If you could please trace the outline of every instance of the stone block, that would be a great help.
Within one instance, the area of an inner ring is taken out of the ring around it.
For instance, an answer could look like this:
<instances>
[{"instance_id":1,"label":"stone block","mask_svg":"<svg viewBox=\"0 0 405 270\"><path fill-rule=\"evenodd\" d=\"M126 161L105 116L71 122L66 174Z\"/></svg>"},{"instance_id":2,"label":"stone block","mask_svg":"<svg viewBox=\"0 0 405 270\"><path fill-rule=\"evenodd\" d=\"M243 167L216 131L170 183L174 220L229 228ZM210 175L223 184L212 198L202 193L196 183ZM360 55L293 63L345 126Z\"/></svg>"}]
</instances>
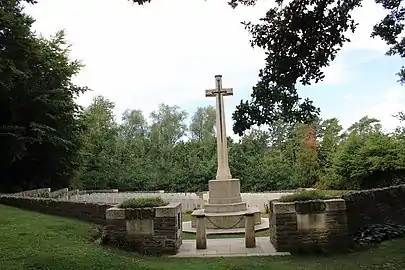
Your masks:
<instances>
[{"instance_id":1,"label":"stone block","mask_svg":"<svg viewBox=\"0 0 405 270\"><path fill-rule=\"evenodd\" d=\"M324 201L326 205L326 210L327 212L336 211L345 211L346 209L346 204L344 199L332 199L330 200L326 200Z\"/></svg>"},{"instance_id":2,"label":"stone block","mask_svg":"<svg viewBox=\"0 0 405 270\"><path fill-rule=\"evenodd\" d=\"M322 200L310 200L312 201L299 202L295 202L295 212L301 214L306 214L321 213L325 212L326 208L326 205L324 201Z\"/></svg>"},{"instance_id":3,"label":"stone block","mask_svg":"<svg viewBox=\"0 0 405 270\"><path fill-rule=\"evenodd\" d=\"M229 179L227 180L209 180L209 197L208 204L230 204L243 202L240 193L240 179Z\"/></svg>"},{"instance_id":4,"label":"stone block","mask_svg":"<svg viewBox=\"0 0 405 270\"><path fill-rule=\"evenodd\" d=\"M117 208L118 207L114 207L107 209L105 214L106 216L106 220L123 219L125 219L125 209Z\"/></svg>"},{"instance_id":5,"label":"stone block","mask_svg":"<svg viewBox=\"0 0 405 270\"><path fill-rule=\"evenodd\" d=\"M238 202L240 203L221 204L206 204L204 205L205 213L219 213L234 212L238 212L245 211L247 208L247 204L244 202Z\"/></svg>"},{"instance_id":6,"label":"stone block","mask_svg":"<svg viewBox=\"0 0 405 270\"><path fill-rule=\"evenodd\" d=\"M125 211L125 218L126 220L145 219L153 219L155 216L155 209L153 208L126 208Z\"/></svg>"},{"instance_id":7,"label":"stone block","mask_svg":"<svg viewBox=\"0 0 405 270\"><path fill-rule=\"evenodd\" d=\"M313 213L309 214L298 214L296 215L297 221L297 227L300 232L300 230L321 229L325 229L326 227L326 214L324 213Z\"/></svg>"},{"instance_id":8,"label":"stone block","mask_svg":"<svg viewBox=\"0 0 405 270\"><path fill-rule=\"evenodd\" d=\"M172 202L174 203L170 203L166 206L158 207L155 208L155 216L158 217L175 217L179 214L177 213L181 213L182 211L181 203L177 202Z\"/></svg>"},{"instance_id":9,"label":"stone block","mask_svg":"<svg viewBox=\"0 0 405 270\"><path fill-rule=\"evenodd\" d=\"M126 220L126 230L129 236L130 235L145 234L150 235L154 233L153 219L135 219L133 220Z\"/></svg>"},{"instance_id":10,"label":"stone block","mask_svg":"<svg viewBox=\"0 0 405 270\"><path fill-rule=\"evenodd\" d=\"M249 212L245 214L245 247L248 248L252 248L256 247L255 228L255 223L254 214L253 212Z\"/></svg>"},{"instance_id":11,"label":"stone block","mask_svg":"<svg viewBox=\"0 0 405 270\"><path fill-rule=\"evenodd\" d=\"M277 214L282 213L294 213L296 212L295 207L295 203L293 202L283 202L271 201L269 202L273 205L272 206L273 213Z\"/></svg>"}]
</instances>

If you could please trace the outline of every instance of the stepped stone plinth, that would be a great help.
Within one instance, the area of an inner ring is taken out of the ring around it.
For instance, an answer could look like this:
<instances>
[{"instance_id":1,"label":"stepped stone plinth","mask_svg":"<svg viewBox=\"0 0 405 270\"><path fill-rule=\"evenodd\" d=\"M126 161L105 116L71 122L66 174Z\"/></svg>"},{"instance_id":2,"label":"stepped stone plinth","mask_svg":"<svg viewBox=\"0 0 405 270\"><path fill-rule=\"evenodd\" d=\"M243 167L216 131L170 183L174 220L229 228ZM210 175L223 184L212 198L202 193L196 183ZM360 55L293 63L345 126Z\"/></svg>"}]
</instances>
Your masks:
<instances>
[{"instance_id":1,"label":"stepped stone plinth","mask_svg":"<svg viewBox=\"0 0 405 270\"><path fill-rule=\"evenodd\" d=\"M247 212L254 213L256 226L261 224L261 219L260 210L256 208L248 208L246 202L243 202L240 193L240 183L239 179L231 179L227 180L213 180L209 181L209 198L208 203L204 205L204 209L199 209L192 212L191 219L191 227L196 228L196 216L199 215L204 214L206 218L206 229L224 229L222 230L238 228L244 228L245 224L244 216Z\"/></svg>"}]
</instances>

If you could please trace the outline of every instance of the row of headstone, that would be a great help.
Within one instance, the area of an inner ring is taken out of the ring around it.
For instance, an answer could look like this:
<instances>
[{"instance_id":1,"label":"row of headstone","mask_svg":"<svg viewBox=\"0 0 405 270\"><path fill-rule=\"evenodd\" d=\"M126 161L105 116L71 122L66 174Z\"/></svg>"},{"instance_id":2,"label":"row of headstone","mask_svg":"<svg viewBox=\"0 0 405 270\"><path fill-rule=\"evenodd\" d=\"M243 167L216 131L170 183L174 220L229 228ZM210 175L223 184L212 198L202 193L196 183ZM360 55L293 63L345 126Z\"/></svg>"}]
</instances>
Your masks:
<instances>
[{"instance_id":1,"label":"row of headstone","mask_svg":"<svg viewBox=\"0 0 405 270\"><path fill-rule=\"evenodd\" d=\"M109 203L118 204L128 199L135 198L157 197L157 193L142 193L122 192L117 193L98 193L70 196L70 200L100 203ZM208 201L208 193L202 192L204 193L159 193L158 196L165 200L172 202L181 202L184 211L192 211L203 207L204 203ZM258 208L260 211L265 212L267 207L267 202L270 200L279 199L281 196L292 193L271 192L266 193L241 193L242 200L246 202L248 206Z\"/></svg>"},{"instance_id":2,"label":"row of headstone","mask_svg":"<svg viewBox=\"0 0 405 270\"><path fill-rule=\"evenodd\" d=\"M134 198L156 197L157 195L163 199L172 202L181 202L182 204L183 211L192 211L203 207L204 202L208 202L209 196L209 192L185 193L164 193L164 191L140 192L120 192L116 189L108 190L69 190L68 188L52 191L48 188L44 188L42 189L30 190L12 194L12 196L33 197L39 197L86 202L119 204L120 203L127 199ZM293 193L292 192L273 192L251 193L241 193L242 200L246 202L248 206L257 208L262 212L266 211L267 204L268 200L277 199L284 195Z\"/></svg>"},{"instance_id":3,"label":"row of headstone","mask_svg":"<svg viewBox=\"0 0 405 270\"><path fill-rule=\"evenodd\" d=\"M73 190L69 190L68 188L64 188L57 190L51 191L51 189L49 188L42 188L40 189L28 190L20 192L9 194L3 194L6 195L17 197L43 198L49 198L67 200L69 199L69 197L78 195L83 194L91 194L114 193L118 193L118 189L98 190L79 190L77 189Z\"/></svg>"},{"instance_id":4,"label":"row of headstone","mask_svg":"<svg viewBox=\"0 0 405 270\"><path fill-rule=\"evenodd\" d=\"M10 194L7 195L18 197L27 197L36 198L40 197L44 198L48 198L50 197L51 189L49 188L42 188L40 189L28 190L16 193Z\"/></svg>"},{"instance_id":5,"label":"row of headstone","mask_svg":"<svg viewBox=\"0 0 405 270\"><path fill-rule=\"evenodd\" d=\"M62 189L61 189L50 192L49 197L54 199L67 200L68 200L69 192L68 188L64 188Z\"/></svg>"}]
</instances>

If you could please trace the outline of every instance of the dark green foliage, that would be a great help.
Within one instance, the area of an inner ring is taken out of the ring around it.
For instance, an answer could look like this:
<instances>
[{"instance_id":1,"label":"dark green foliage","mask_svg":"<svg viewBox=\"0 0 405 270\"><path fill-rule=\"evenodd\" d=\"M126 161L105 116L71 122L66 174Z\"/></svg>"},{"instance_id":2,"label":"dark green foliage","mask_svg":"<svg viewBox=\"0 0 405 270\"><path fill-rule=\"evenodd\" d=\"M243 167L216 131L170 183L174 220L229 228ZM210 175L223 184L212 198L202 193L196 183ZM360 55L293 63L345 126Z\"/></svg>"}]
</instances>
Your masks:
<instances>
[{"instance_id":1,"label":"dark green foliage","mask_svg":"<svg viewBox=\"0 0 405 270\"><path fill-rule=\"evenodd\" d=\"M381 22L377 23L374 27L371 36L374 37L379 37L387 43L390 47L386 54L389 55L398 55L402 58L405 57L405 38L402 34L404 29L405 9L403 6L403 1L399 0L375 0L375 2L381 4L389 13L383 18ZM398 74L399 78L399 82L404 85L405 81L405 70L403 66Z\"/></svg>"},{"instance_id":2,"label":"dark green foliage","mask_svg":"<svg viewBox=\"0 0 405 270\"><path fill-rule=\"evenodd\" d=\"M164 201L161 197L152 197L148 198L134 198L123 201L118 207L121 208L144 208L155 207L164 206L168 205L168 202Z\"/></svg>"},{"instance_id":3,"label":"dark green foliage","mask_svg":"<svg viewBox=\"0 0 405 270\"><path fill-rule=\"evenodd\" d=\"M68 186L76 163L76 156L79 145L78 135L82 128L79 118L80 107L73 101L75 97L88 89L79 87L71 82L71 78L80 70L81 66L79 62L69 60L68 55L69 51L65 41L63 31L58 32L54 37L49 40L35 36L30 29L34 20L23 13L23 1L5 0L0 3L0 150L0 191L14 191L44 187L50 187L54 189ZM36 1L24 1L32 4Z\"/></svg>"},{"instance_id":4,"label":"dark green foliage","mask_svg":"<svg viewBox=\"0 0 405 270\"><path fill-rule=\"evenodd\" d=\"M405 177L405 139L400 129L395 134L384 134L377 120L364 117L344 132L337 119L318 120L312 127L313 133L309 132L310 126L301 124L291 125L280 121L275 123L270 131L260 130L252 130L244 135L238 143L228 138L230 168L233 177L241 180L241 191L246 192L255 192L292 189L303 187L315 187L323 189L353 190L386 186L404 183ZM124 122L120 124L116 123L113 116L114 104L102 97L96 97L92 105L85 110L83 122L89 130L81 133L80 139L83 144L79 157L81 161L72 184L74 188L99 189L117 188L123 191L164 190L168 192L192 192L208 190L208 181L215 178L217 166L216 141L213 130L214 121L210 120L213 112L200 108L193 117L188 130L185 124L184 112L177 107L162 105L153 113L155 117L150 124L139 110L128 110L124 115ZM342 192L321 191L328 196L339 196ZM308 147L307 143L312 133L314 146ZM184 140L184 136L189 136L188 140Z\"/></svg>"},{"instance_id":5,"label":"dark green foliage","mask_svg":"<svg viewBox=\"0 0 405 270\"><path fill-rule=\"evenodd\" d=\"M366 226L358 231L354 236L353 240L355 244L360 245L360 246L378 244L384 241L389 240L396 238L405 236L405 225L393 224L388 223L386 224L375 224Z\"/></svg>"},{"instance_id":6,"label":"dark green foliage","mask_svg":"<svg viewBox=\"0 0 405 270\"><path fill-rule=\"evenodd\" d=\"M334 156L330 170L327 174L328 180L332 183L325 183L329 188L360 189L365 189L400 184L405 182L405 160L403 140L384 134L380 131L378 126L376 130L354 130L348 135L346 140L341 143Z\"/></svg>"},{"instance_id":7,"label":"dark green foliage","mask_svg":"<svg viewBox=\"0 0 405 270\"><path fill-rule=\"evenodd\" d=\"M82 112L73 99L86 89L73 84L70 79L80 70L80 63L68 59L68 53L63 31L50 40L34 36L30 30L33 20L22 12L22 1L1 0L0 19L0 126L0 191L9 191L45 187L55 189L68 186L83 189L157 190L176 191L206 191L208 182L216 176L216 143L214 132L214 108L199 108L188 128L184 121L188 115L178 107L161 104L152 114L149 124L140 110L128 110L124 115L122 124L116 123L113 113L114 104L102 97L97 97L91 106ZM350 17L351 9L361 2L355 1L341 1L332 8L332 0L312 1L313 7L308 13L308 1L293 0L282 7L278 5L266 14L261 25L245 24L253 36L252 45L268 50L266 67L262 70L260 80L254 90L252 102L244 102L238 109L241 114L234 114L238 134L254 124L272 123L270 130L248 130L238 143L228 138L230 167L233 177L241 179L241 191L263 191L315 186L326 189L360 189L405 183L405 131L399 126L393 134L382 133L378 120L365 117L344 132L337 119L320 120L310 101L301 102L295 90L296 83L307 84L323 78L320 68L329 65L346 38L341 29L352 30L355 24ZM402 11L397 0L383 3L397 20L387 19L386 24L392 24L393 30L383 25L375 29L376 33L390 32L386 36L398 34L402 28ZM235 0L228 3L234 7L238 4L251 5L256 1ZM308 148L308 127L314 130L313 145ZM295 121L311 123L310 125L294 124ZM403 120L403 114L399 113L397 117ZM140 4L150 1L133 1ZM394 51L400 52L399 46Z\"/></svg>"},{"instance_id":8,"label":"dark green foliage","mask_svg":"<svg viewBox=\"0 0 405 270\"><path fill-rule=\"evenodd\" d=\"M321 68L329 65L334 59L338 51L348 39L345 35L347 30L354 31L356 25L349 14L354 8L360 4L359 0L346 1L323 0L319 1L305 0L294 0L287 4L283 1L277 1L277 6L267 11L260 24L243 23L252 36L251 45L264 49L266 53L266 64L259 74L259 81L253 89L251 102L241 102L233 116L234 122L234 132L240 134L253 125L270 124L277 120L281 119L286 122L293 122L312 123L320 111L313 106L311 101L307 99L301 102L295 86L299 82L304 85L310 85L312 80L316 83L324 78Z\"/></svg>"}]
</instances>

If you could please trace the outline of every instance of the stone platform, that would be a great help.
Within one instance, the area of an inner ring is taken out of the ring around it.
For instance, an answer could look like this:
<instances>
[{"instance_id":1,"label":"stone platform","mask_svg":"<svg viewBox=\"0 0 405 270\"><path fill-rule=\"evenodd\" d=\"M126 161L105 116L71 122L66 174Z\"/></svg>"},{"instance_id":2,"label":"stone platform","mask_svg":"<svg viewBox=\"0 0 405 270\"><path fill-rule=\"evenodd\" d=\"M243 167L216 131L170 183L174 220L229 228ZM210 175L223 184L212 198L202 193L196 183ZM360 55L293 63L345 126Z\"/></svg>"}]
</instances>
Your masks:
<instances>
[{"instance_id":1,"label":"stone platform","mask_svg":"<svg viewBox=\"0 0 405 270\"><path fill-rule=\"evenodd\" d=\"M245 232L245 228L241 228L223 229L208 229L207 227L206 232L207 235L224 234L244 234ZM256 232L266 230L270 229L269 228L269 219L267 218L261 218L261 223L257 225L255 225L255 230ZM192 222L190 221L185 221L187 222L182 222L182 231L188 233L196 233L196 228L192 226Z\"/></svg>"},{"instance_id":2,"label":"stone platform","mask_svg":"<svg viewBox=\"0 0 405 270\"><path fill-rule=\"evenodd\" d=\"M244 238L236 238L214 239L207 239L207 249L196 250L196 240L183 240L183 243L179 250L179 252L175 255L169 257L182 258L214 257L234 257L257 256L264 256L291 255L287 252L277 252L271 243L269 237L256 237L256 248L246 248Z\"/></svg>"}]
</instances>

